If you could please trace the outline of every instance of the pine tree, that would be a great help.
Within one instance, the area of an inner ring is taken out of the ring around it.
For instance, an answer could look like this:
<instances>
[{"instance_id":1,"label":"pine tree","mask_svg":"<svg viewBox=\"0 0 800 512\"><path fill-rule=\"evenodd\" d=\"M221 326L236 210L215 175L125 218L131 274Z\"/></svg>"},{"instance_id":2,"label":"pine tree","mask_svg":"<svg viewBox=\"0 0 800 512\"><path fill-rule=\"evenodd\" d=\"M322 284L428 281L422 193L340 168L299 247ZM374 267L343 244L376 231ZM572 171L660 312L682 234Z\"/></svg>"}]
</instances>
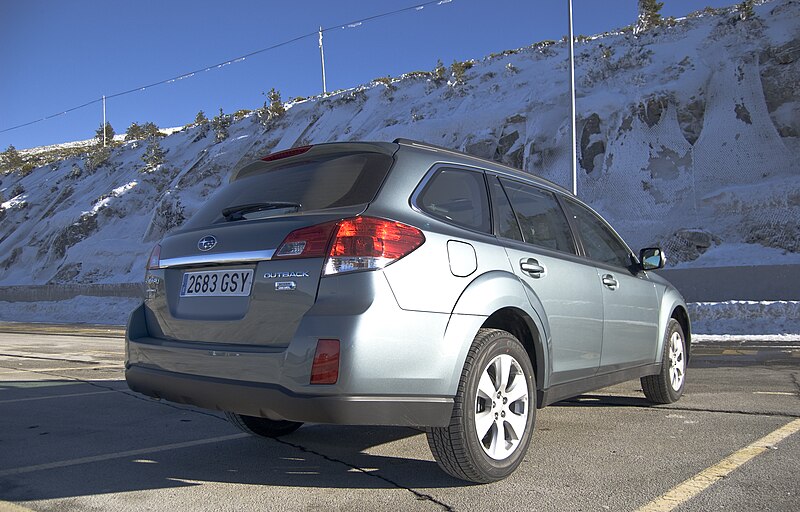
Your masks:
<instances>
[{"instance_id":1,"label":"pine tree","mask_svg":"<svg viewBox=\"0 0 800 512\"><path fill-rule=\"evenodd\" d=\"M741 20L746 20L755 17L754 4L754 0L745 0L737 6L737 10L739 11Z\"/></svg>"},{"instance_id":2,"label":"pine tree","mask_svg":"<svg viewBox=\"0 0 800 512\"><path fill-rule=\"evenodd\" d=\"M275 118L279 117L285 114L285 108L281 98L280 92L273 88L272 88L267 95L268 99L270 103L269 108L270 117Z\"/></svg>"},{"instance_id":3,"label":"pine tree","mask_svg":"<svg viewBox=\"0 0 800 512\"><path fill-rule=\"evenodd\" d=\"M147 146L142 156L143 161L149 169L153 169L164 162L165 153L160 145L158 137L154 136L149 138Z\"/></svg>"},{"instance_id":4,"label":"pine tree","mask_svg":"<svg viewBox=\"0 0 800 512\"><path fill-rule=\"evenodd\" d=\"M447 73L447 69L442 63L441 59L437 59L437 64L433 71L434 80L438 82L445 81Z\"/></svg>"},{"instance_id":5,"label":"pine tree","mask_svg":"<svg viewBox=\"0 0 800 512\"><path fill-rule=\"evenodd\" d=\"M155 123L151 122L147 122L142 125L142 129L144 138L162 137L163 135L159 128Z\"/></svg>"},{"instance_id":6,"label":"pine tree","mask_svg":"<svg viewBox=\"0 0 800 512\"><path fill-rule=\"evenodd\" d=\"M469 61L461 62L454 60L451 66L451 71L454 81L454 83L460 85L465 83L465 76L466 70L470 69L473 65L473 63Z\"/></svg>"},{"instance_id":7,"label":"pine tree","mask_svg":"<svg viewBox=\"0 0 800 512\"><path fill-rule=\"evenodd\" d=\"M9 145L7 149L0 154L3 160L3 169L7 172L20 168L24 164L24 160L22 158L19 153L13 145Z\"/></svg>"},{"instance_id":8,"label":"pine tree","mask_svg":"<svg viewBox=\"0 0 800 512\"><path fill-rule=\"evenodd\" d=\"M637 22L634 28L634 33L637 34L651 28L660 26L664 23L661 18L660 11L663 7L663 2L659 2L656 0L638 0L638 15Z\"/></svg>"},{"instance_id":9,"label":"pine tree","mask_svg":"<svg viewBox=\"0 0 800 512\"><path fill-rule=\"evenodd\" d=\"M228 129L231 123L231 120L229 116L225 115L222 108L219 109L219 114L211 120L211 124L215 132L215 142L221 142L227 139L229 135Z\"/></svg>"},{"instance_id":10,"label":"pine tree","mask_svg":"<svg viewBox=\"0 0 800 512\"><path fill-rule=\"evenodd\" d=\"M125 141L134 141L143 139L145 136L141 126L137 122L132 122L126 131Z\"/></svg>"},{"instance_id":11,"label":"pine tree","mask_svg":"<svg viewBox=\"0 0 800 512\"><path fill-rule=\"evenodd\" d=\"M103 133L105 132L105 137L106 145L112 145L115 134L114 130L110 123L106 121L105 126L105 130L102 122L96 131L96 135L94 136L98 139L98 143L101 147L103 145L104 139Z\"/></svg>"},{"instance_id":12,"label":"pine tree","mask_svg":"<svg viewBox=\"0 0 800 512\"><path fill-rule=\"evenodd\" d=\"M194 125L203 125L208 123L209 121L205 114L203 110L200 110L197 114L194 121Z\"/></svg>"}]
</instances>

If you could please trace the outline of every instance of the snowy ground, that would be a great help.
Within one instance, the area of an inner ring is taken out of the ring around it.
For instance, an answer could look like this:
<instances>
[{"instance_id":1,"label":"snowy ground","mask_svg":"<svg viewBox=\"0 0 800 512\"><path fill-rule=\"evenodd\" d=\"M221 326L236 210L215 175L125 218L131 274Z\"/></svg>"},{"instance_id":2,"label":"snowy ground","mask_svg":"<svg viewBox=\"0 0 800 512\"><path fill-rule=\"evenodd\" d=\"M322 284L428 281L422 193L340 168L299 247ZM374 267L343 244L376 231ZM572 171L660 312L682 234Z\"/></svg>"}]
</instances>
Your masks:
<instances>
[{"instance_id":1,"label":"snowy ground","mask_svg":"<svg viewBox=\"0 0 800 512\"><path fill-rule=\"evenodd\" d=\"M706 302L689 304L695 341L711 342L724 341L800 341L800 301L731 301L714 303ZM130 313L139 303L139 299L129 298L99 297L80 296L69 300L45 302L0 302L0 321L15 322L71 323L125 325Z\"/></svg>"}]
</instances>

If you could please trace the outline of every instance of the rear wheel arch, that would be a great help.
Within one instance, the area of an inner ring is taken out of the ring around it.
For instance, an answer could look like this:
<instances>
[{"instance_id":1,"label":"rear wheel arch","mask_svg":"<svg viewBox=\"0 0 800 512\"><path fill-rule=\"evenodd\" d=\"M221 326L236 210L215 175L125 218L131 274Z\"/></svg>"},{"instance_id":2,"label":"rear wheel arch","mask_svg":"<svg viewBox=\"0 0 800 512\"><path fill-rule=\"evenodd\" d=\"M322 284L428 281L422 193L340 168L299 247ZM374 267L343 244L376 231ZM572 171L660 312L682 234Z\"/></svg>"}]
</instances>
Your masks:
<instances>
[{"instance_id":1,"label":"rear wheel arch","mask_svg":"<svg viewBox=\"0 0 800 512\"><path fill-rule=\"evenodd\" d=\"M515 336L523 345L528 355L535 372L537 392L537 407L541 407L543 397L541 394L544 387L547 360L544 348L543 338L540 329L529 315L524 311L514 307L507 307L496 311L488 317L481 328L505 330Z\"/></svg>"}]
</instances>

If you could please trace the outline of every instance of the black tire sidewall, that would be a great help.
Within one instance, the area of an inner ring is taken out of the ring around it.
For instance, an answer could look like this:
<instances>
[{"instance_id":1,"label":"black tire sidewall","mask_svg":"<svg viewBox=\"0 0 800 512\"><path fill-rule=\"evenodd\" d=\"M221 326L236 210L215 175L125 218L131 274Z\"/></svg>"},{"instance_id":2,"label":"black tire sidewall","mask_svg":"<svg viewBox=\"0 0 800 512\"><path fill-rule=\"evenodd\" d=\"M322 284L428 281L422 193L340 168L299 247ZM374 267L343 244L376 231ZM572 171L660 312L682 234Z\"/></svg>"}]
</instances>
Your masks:
<instances>
[{"instance_id":1,"label":"black tire sidewall","mask_svg":"<svg viewBox=\"0 0 800 512\"><path fill-rule=\"evenodd\" d=\"M493 480L504 478L514 471L521 462L527 452L535 422L536 408L536 388L534 371L528 355L524 348L513 335L500 331L495 331L493 338L481 348L469 373L465 374L465 382L463 402L464 414L462 418L466 445L476 467ZM490 361L497 357L506 354L512 356L518 363L524 372L526 377L528 390L528 416L524 434L517 448L507 459L500 461L491 458L485 453L476 433L475 419L476 407L476 401L475 397L480 377Z\"/></svg>"}]
</instances>

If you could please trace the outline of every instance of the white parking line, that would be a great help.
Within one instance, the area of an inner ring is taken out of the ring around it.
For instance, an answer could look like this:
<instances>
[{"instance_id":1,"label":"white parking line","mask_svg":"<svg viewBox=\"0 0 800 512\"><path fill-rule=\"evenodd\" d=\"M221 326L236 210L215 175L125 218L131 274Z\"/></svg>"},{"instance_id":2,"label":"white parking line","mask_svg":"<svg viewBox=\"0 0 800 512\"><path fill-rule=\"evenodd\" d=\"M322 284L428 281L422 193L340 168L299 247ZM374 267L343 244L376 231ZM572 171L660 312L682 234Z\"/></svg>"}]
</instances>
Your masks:
<instances>
[{"instance_id":1,"label":"white parking line","mask_svg":"<svg viewBox=\"0 0 800 512\"><path fill-rule=\"evenodd\" d=\"M103 391L89 392L67 394L53 395L43 396L24 398L4 400L0 400L0 404L5 404L23 402L58 398L77 397L95 395L101 394L114 393L119 392L116 390L107 390Z\"/></svg>"},{"instance_id":2,"label":"white parking line","mask_svg":"<svg viewBox=\"0 0 800 512\"><path fill-rule=\"evenodd\" d=\"M776 444L800 430L800 419L796 419L755 442L736 452L714 465L706 469L675 487L666 493L640 508L636 512L666 512L674 509L691 499L755 457L771 448Z\"/></svg>"},{"instance_id":3,"label":"white parking line","mask_svg":"<svg viewBox=\"0 0 800 512\"><path fill-rule=\"evenodd\" d=\"M80 465L140 455L185 448L210 444L243 438L251 436L245 433L236 434L187 442L170 444L141 449L131 450L95 456L85 457L50 463L0 470L0 477L16 475L34 472Z\"/></svg>"}]
</instances>

